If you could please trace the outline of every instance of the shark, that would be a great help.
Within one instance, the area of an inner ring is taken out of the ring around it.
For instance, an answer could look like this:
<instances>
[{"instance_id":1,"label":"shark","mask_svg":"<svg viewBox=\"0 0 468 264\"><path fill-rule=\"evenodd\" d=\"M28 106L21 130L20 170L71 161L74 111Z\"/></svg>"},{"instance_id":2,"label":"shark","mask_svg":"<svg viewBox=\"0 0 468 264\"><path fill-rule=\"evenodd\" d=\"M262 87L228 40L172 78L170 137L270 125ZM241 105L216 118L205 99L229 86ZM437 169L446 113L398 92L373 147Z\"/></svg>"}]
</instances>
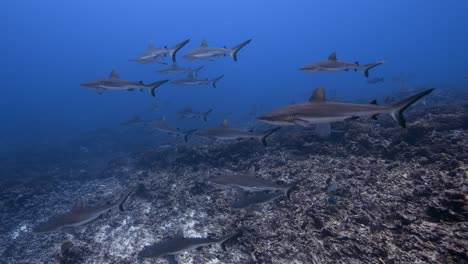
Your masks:
<instances>
[{"instance_id":1,"label":"shark","mask_svg":"<svg viewBox=\"0 0 468 264\"><path fill-rule=\"evenodd\" d=\"M375 119L379 114L389 114L401 127L406 128L406 122L403 113L406 109L423 97L431 93L434 89L428 89L390 105L383 106L379 105L374 101L369 104L360 104L326 101L323 87L318 87L310 98L308 102L290 105L274 110L256 118L261 121L269 124L285 126L292 125L298 125L306 127L315 124L331 123L357 119L358 118L371 117Z\"/></svg>"},{"instance_id":2,"label":"shark","mask_svg":"<svg viewBox=\"0 0 468 264\"><path fill-rule=\"evenodd\" d=\"M45 222L40 223L32 229L34 233L44 233L62 231L68 231L72 230L77 227L88 223L96 219L110 210L118 207L120 211L124 211L123 205L124 203L132 193L135 190L132 188L120 197L118 201L114 203L110 203L102 205L96 206L86 206L79 200L72 209L57 216L51 218Z\"/></svg>"},{"instance_id":3,"label":"shark","mask_svg":"<svg viewBox=\"0 0 468 264\"><path fill-rule=\"evenodd\" d=\"M95 90L100 94L107 90L123 90L132 91L136 89L141 91L145 89L149 89L151 95L154 97L156 88L169 81L170 80L163 80L151 83L147 85L141 81L137 82L126 80L120 78L116 69L113 69L107 78L102 78L82 83L79 85L81 86Z\"/></svg>"},{"instance_id":4,"label":"shark","mask_svg":"<svg viewBox=\"0 0 468 264\"><path fill-rule=\"evenodd\" d=\"M169 263L177 263L175 260L175 255L195 249L216 244L219 244L224 251L226 251L226 243L230 240L234 239L242 235L242 232L237 232L233 234L226 235L219 238L188 238L184 237L182 230L179 230L176 235L172 238L155 244L144 247L138 254L139 258L157 258L166 257Z\"/></svg>"},{"instance_id":5,"label":"shark","mask_svg":"<svg viewBox=\"0 0 468 264\"><path fill-rule=\"evenodd\" d=\"M179 115L180 119L189 118L203 118L204 122L207 122L207 116L214 110L210 109L205 112L196 112L194 111L190 108L186 108L181 110L176 113Z\"/></svg>"},{"instance_id":6,"label":"shark","mask_svg":"<svg viewBox=\"0 0 468 264\"><path fill-rule=\"evenodd\" d=\"M166 67L158 70L157 72L167 74L173 74L186 73L184 74L192 73L196 76L200 70L202 70L204 66L200 66L196 68L182 67L180 66L176 63Z\"/></svg>"},{"instance_id":7,"label":"shark","mask_svg":"<svg viewBox=\"0 0 468 264\"><path fill-rule=\"evenodd\" d=\"M358 70L362 70L366 78L369 76L369 70L375 67L384 63L384 61L380 61L367 64L361 66L358 62L351 62L341 61L337 59L336 52L333 52L328 58L327 60L318 61L304 66L299 68L299 70L307 72L328 72L347 71L352 70L356 71Z\"/></svg>"},{"instance_id":8,"label":"shark","mask_svg":"<svg viewBox=\"0 0 468 264\"><path fill-rule=\"evenodd\" d=\"M141 64L145 64L150 63L157 60L157 59L166 57L169 54L171 58L174 63L176 62L176 53L187 44L190 40L191 39L187 39L171 48L169 48L166 46L159 48L154 47L152 41L150 41L148 46L146 50L141 53L136 59L132 59L129 61L134 61Z\"/></svg>"},{"instance_id":9,"label":"shark","mask_svg":"<svg viewBox=\"0 0 468 264\"><path fill-rule=\"evenodd\" d=\"M200 129L195 132L195 135L202 137L209 138L217 140L230 140L253 139L257 139L265 146L267 145L266 140L269 136L281 128L277 127L266 131L261 132L257 132L247 131L231 128L230 128L227 120L224 120L219 126L211 128Z\"/></svg>"},{"instance_id":10,"label":"shark","mask_svg":"<svg viewBox=\"0 0 468 264\"><path fill-rule=\"evenodd\" d=\"M291 189L299 183L297 182L287 185L279 185L272 182L255 177L255 167L253 166L245 173L220 177L218 177L212 180L213 183L220 186L233 188L242 190L246 192L269 191L281 191L289 200Z\"/></svg>"},{"instance_id":11,"label":"shark","mask_svg":"<svg viewBox=\"0 0 468 264\"><path fill-rule=\"evenodd\" d=\"M252 39L247 40L231 48L223 47L222 48L216 47L209 47L207 42L205 38L204 38L201 43L200 47L192 50L185 54L184 57L189 60L211 60L215 58L225 56L229 54L234 61L237 61L237 53L244 47L252 41Z\"/></svg>"},{"instance_id":12,"label":"shark","mask_svg":"<svg viewBox=\"0 0 468 264\"><path fill-rule=\"evenodd\" d=\"M210 84L215 88L218 81L224 77L224 75L219 76L210 80L208 78L202 79L198 79L195 77L193 72L189 72L186 77L181 78L177 79L171 81L172 84L179 85L187 86L190 85L205 85Z\"/></svg>"},{"instance_id":13,"label":"shark","mask_svg":"<svg viewBox=\"0 0 468 264\"><path fill-rule=\"evenodd\" d=\"M161 120L154 122L150 123L153 129L153 131L158 131L172 135L181 136L183 136L185 142L188 142L189 138L197 129L187 130L182 130L178 128L174 128L168 125L164 116Z\"/></svg>"},{"instance_id":14,"label":"shark","mask_svg":"<svg viewBox=\"0 0 468 264\"><path fill-rule=\"evenodd\" d=\"M231 203L231 207L239 209L251 207L251 206L266 203L275 200L285 195L282 191L266 191L248 192L241 190L243 189L238 189L239 197L238 199Z\"/></svg>"}]
</instances>

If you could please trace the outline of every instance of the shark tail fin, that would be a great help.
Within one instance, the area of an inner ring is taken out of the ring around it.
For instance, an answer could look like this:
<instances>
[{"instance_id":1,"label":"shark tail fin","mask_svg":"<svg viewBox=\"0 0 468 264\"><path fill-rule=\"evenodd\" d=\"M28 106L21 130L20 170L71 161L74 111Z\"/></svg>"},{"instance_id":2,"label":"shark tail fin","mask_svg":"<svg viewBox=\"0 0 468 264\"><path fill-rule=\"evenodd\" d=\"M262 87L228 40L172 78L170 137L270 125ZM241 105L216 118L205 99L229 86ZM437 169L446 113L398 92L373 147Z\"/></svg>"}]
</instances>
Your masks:
<instances>
[{"instance_id":1,"label":"shark tail fin","mask_svg":"<svg viewBox=\"0 0 468 264\"><path fill-rule=\"evenodd\" d=\"M185 131L184 136L184 141L187 142L188 142L189 139L192 134L198 130L196 129L191 130Z\"/></svg>"},{"instance_id":2,"label":"shark tail fin","mask_svg":"<svg viewBox=\"0 0 468 264\"><path fill-rule=\"evenodd\" d=\"M220 243L221 247L225 252L226 250L226 243L230 240L235 239L241 236L242 236L243 232L241 231L236 232L236 233L224 236L218 239L218 243Z\"/></svg>"},{"instance_id":3,"label":"shark tail fin","mask_svg":"<svg viewBox=\"0 0 468 264\"><path fill-rule=\"evenodd\" d=\"M207 122L207 117L213 110L214 109L209 109L208 111L204 113L203 118L204 122Z\"/></svg>"},{"instance_id":4,"label":"shark tail fin","mask_svg":"<svg viewBox=\"0 0 468 264\"><path fill-rule=\"evenodd\" d=\"M392 105L394 109L390 114L393 118L401 127L406 128L406 122L404 118L403 113L407 108L420 99L425 96L431 93L434 89L435 88L432 88L421 92L417 94L406 98L401 101L396 103Z\"/></svg>"},{"instance_id":5,"label":"shark tail fin","mask_svg":"<svg viewBox=\"0 0 468 264\"><path fill-rule=\"evenodd\" d=\"M123 205L128 198L133 192L136 189L132 187L132 188L119 199L118 204L117 202L120 211L124 211Z\"/></svg>"},{"instance_id":6,"label":"shark tail fin","mask_svg":"<svg viewBox=\"0 0 468 264\"><path fill-rule=\"evenodd\" d=\"M299 180L295 182L294 182L288 186L286 190L285 191L285 195L288 200L290 200L290 198L291 190L295 187L301 182L304 180Z\"/></svg>"},{"instance_id":7,"label":"shark tail fin","mask_svg":"<svg viewBox=\"0 0 468 264\"><path fill-rule=\"evenodd\" d=\"M157 88L163 84L169 81L170 80L162 80L160 81L159 81L152 83L148 85L146 85L150 90L151 95L154 97L155 97L155 92L156 88Z\"/></svg>"},{"instance_id":8,"label":"shark tail fin","mask_svg":"<svg viewBox=\"0 0 468 264\"><path fill-rule=\"evenodd\" d=\"M215 78L211 80L211 81L213 88L216 88L216 83L225 76L223 75L220 76Z\"/></svg>"},{"instance_id":9,"label":"shark tail fin","mask_svg":"<svg viewBox=\"0 0 468 264\"><path fill-rule=\"evenodd\" d=\"M248 40L243 42L238 45L234 46L236 47L231 48L230 53L231 56L234 61L237 61L237 54L241 49L252 41L252 39L250 39Z\"/></svg>"},{"instance_id":10,"label":"shark tail fin","mask_svg":"<svg viewBox=\"0 0 468 264\"><path fill-rule=\"evenodd\" d=\"M200 70L204 68L204 66L200 66L196 68L193 70L194 75L197 76Z\"/></svg>"},{"instance_id":11,"label":"shark tail fin","mask_svg":"<svg viewBox=\"0 0 468 264\"><path fill-rule=\"evenodd\" d=\"M384 61L380 61L378 62L370 63L362 66L363 68L363 70L365 77L369 77L369 70L384 63Z\"/></svg>"},{"instance_id":12,"label":"shark tail fin","mask_svg":"<svg viewBox=\"0 0 468 264\"><path fill-rule=\"evenodd\" d=\"M273 134L275 132L281 128L282 127L277 127L275 128L274 128L270 130L265 131L263 134L260 138L260 140L264 146L267 146L266 138L267 138Z\"/></svg>"},{"instance_id":13,"label":"shark tail fin","mask_svg":"<svg viewBox=\"0 0 468 264\"><path fill-rule=\"evenodd\" d=\"M169 50L171 59L175 64L176 60L176 53L190 41L190 39L187 39L182 42L176 45Z\"/></svg>"}]
</instances>

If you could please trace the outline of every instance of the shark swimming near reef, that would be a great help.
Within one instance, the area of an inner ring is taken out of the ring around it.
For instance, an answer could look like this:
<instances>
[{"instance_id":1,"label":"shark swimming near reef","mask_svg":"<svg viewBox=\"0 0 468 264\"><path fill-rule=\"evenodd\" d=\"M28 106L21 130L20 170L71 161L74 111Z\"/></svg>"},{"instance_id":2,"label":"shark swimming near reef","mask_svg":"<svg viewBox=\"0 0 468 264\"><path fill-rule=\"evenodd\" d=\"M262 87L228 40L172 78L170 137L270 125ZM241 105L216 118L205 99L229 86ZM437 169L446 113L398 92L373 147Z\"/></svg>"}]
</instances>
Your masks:
<instances>
[{"instance_id":1,"label":"shark swimming near reef","mask_svg":"<svg viewBox=\"0 0 468 264\"><path fill-rule=\"evenodd\" d=\"M375 67L384 63L383 61L375 62L363 65L361 65L357 62L350 62L342 61L337 59L336 52L333 52L328 58L327 60L318 61L304 66L299 68L299 70L307 72L328 72L347 71L352 70L356 71L361 69L367 78L369 75L369 70Z\"/></svg>"},{"instance_id":2,"label":"shark swimming near reef","mask_svg":"<svg viewBox=\"0 0 468 264\"><path fill-rule=\"evenodd\" d=\"M253 166L245 173L240 173L233 175L218 177L214 178L212 181L214 184L232 188L237 188L247 192L266 191L280 191L289 199L291 189L299 183L297 182L287 185L279 185L275 183L255 177L255 167Z\"/></svg>"},{"instance_id":3,"label":"shark swimming near reef","mask_svg":"<svg viewBox=\"0 0 468 264\"><path fill-rule=\"evenodd\" d=\"M136 59L132 59L129 61L134 61L141 64L145 64L150 63L157 60L157 59L166 57L169 54L171 58L174 63L176 62L176 53L190 41L190 39L187 39L171 48L169 48L166 46L159 48L154 47L152 41L150 41L148 46L146 50L139 55Z\"/></svg>"},{"instance_id":4,"label":"shark swimming near reef","mask_svg":"<svg viewBox=\"0 0 468 264\"><path fill-rule=\"evenodd\" d=\"M237 60L237 53L244 47L252 41L252 38L237 45L232 48L222 47L223 48L215 47L209 47L206 39L203 39L201 45L197 48L190 51L184 55L184 58L191 60L211 60L215 58L225 56L229 54L235 62Z\"/></svg>"},{"instance_id":5,"label":"shark swimming near reef","mask_svg":"<svg viewBox=\"0 0 468 264\"><path fill-rule=\"evenodd\" d=\"M224 75L219 76L210 80L208 78L202 79L198 79L194 76L193 72L189 72L186 77L181 78L177 79L171 81L172 84L185 86L198 85L206 85L210 84L215 88L218 81L222 79Z\"/></svg>"},{"instance_id":6,"label":"shark swimming near reef","mask_svg":"<svg viewBox=\"0 0 468 264\"><path fill-rule=\"evenodd\" d=\"M219 238L188 238L184 237L182 230L179 230L176 235L176 236L171 239L165 240L146 247L141 250L137 255L141 258L157 258L164 257L171 263L177 263L175 260L175 255L195 249L216 244L219 244L224 251L226 250L226 242L239 236L243 233L239 232L223 236Z\"/></svg>"},{"instance_id":7,"label":"shark swimming near reef","mask_svg":"<svg viewBox=\"0 0 468 264\"><path fill-rule=\"evenodd\" d=\"M175 63L164 68L157 70L157 72L167 74L173 74L186 73L184 74L193 73L196 77L198 73L198 72L204 68L204 66L200 66L196 68L182 67Z\"/></svg>"},{"instance_id":8,"label":"shark swimming near reef","mask_svg":"<svg viewBox=\"0 0 468 264\"><path fill-rule=\"evenodd\" d=\"M119 78L117 70L113 69L108 78L102 78L82 83L79 85L81 86L95 90L101 95L104 91L111 90L124 90L128 91L149 89L150 93L154 98L156 88L169 81L167 80L163 80L152 83L147 85L140 81L138 82L130 81Z\"/></svg>"},{"instance_id":9,"label":"shark swimming near reef","mask_svg":"<svg viewBox=\"0 0 468 264\"><path fill-rule=\"evenodd\" d=\"M381 106L375 101L369 104L361 104L334 102L325 100L324 88L320 87L314 91L308 102L290 105L275 110L256 118L259 120L270 124L287 126L288 125L298 125L306 127L315 124L332 123L366 117L376 118L381 114L389 114L401 127L406 128L406 122L403 113L407 108L423 97L431 93L435 89L429 89L408 97L398 102L391 105Z\"/></svg>"},{"instance_id":10,"label":"shark swimming near reef","mask_svg":"<svg viewBox=\"0 0 468 264\"><path fill-rule=\"evenodd\" d=\"M207 116L214 110L210 109L205 112L198 112L194 111L190 108L186 108L177 112L177 116L178 115L180 119L189 118L203 118L204 122L207 122Z\"/></svg>"},{"instance_id":11,"label":"shark swimming near reef","mask_svg":"<svg viewBox=\"0 0 468 264\"><path fill-rule=\"evenodd\" d=\"M178 128L171 127L166 121L165 117L164 116L161 120L155 121L149 123L150 126L153 131L157 131L165 133L172 135L181 136L183 136L185 142L188 142L189 139L192 134L196 131L198 131L196 129L188 130L182 130Z\"/></svg>"},{"instance_id":12,"label":"shark swimming near reef","mask_svg":"<svg viewBox=\"0 0 468 264\"><path fill-rule=\"evenodd\" d=\"M277 131L280 127L275 128L265 131L261 132L257 132L247 131L231 128L230 128L226 119L219 126L211 128L200 129L195 132L195 135L202 137L209 138L217 140L229 140L252 139L257 139L265 146L267 145L266 140L270 135Z\"/></svg>"},{"instance_id":13,"label":"shark swimming near reef","mask_svg":"<svg viewBox=\"0 0 468 264\"><path fill-rule=\"evenodd\" d=\"M132 193L135 190L132 188L119 198L118 202L95 206L84 206L81 202L77 202L74 207L70 210L49 219L45 222L40 223L33 228L33 232L38 233L44 233L51 232L72 230L77 227L88 223L96 219L100 216L104 214L114 208L118 207L120 211L124 211L123 205L124 203Z\"/></svg>"}]
</instances>

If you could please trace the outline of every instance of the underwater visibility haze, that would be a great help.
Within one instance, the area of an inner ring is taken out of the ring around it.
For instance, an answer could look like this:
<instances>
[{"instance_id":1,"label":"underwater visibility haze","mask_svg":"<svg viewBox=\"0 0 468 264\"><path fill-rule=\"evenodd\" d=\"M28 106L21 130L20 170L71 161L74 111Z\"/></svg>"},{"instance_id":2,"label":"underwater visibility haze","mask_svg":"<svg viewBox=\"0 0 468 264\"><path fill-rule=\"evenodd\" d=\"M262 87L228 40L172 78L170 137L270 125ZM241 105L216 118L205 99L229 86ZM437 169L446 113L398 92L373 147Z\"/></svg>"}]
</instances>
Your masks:
<instances>
[{"instance_id":1,"label":"underwater visibility haze","mask_svg":"<svg viewBox=\"0 0 468 264\"><path fill-rule=\"evenodd\" d=\"M468 183L468 52L468 1L373 1L369 0L293 1L153 1L95 1L21 0L2 2L0 25L4 36L0 42L4 54L0 64L4 90L1 97L0 162L0 263L465 263L468 259Z\"/></svg>"}]
</instances>

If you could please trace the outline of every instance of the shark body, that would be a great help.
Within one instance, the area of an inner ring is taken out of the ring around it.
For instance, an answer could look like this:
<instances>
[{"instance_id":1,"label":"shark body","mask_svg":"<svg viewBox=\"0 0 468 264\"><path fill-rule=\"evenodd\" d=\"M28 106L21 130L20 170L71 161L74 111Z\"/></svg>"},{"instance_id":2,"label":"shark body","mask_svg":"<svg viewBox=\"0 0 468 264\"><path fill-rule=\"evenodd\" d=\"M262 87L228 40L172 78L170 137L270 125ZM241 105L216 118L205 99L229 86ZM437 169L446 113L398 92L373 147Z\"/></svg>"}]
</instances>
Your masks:
<instances>
[{"instance_id":1,"label":"shark body","mask_svg":"<svg viewBox=\"0 0 468 264\"><path fill-rule=\"evenodd\" d=\"M131 194L133 192L133 188L126 193L115 203L113 203L91 207L83 205L79 202L70 210L57 216L51 218L45 222L39 224L33 228L33 232L38 233L43 233L60 231L64 231L68 229L72 229L79 226L86 224L96 219L100 216L114 208L118 207L123 212L123 204Z\"/></svg>"},{"instance_id":2,"label":"shark body","mask_svg":"<svg viewBox=\"0 0 468 264\"><path fill-rule=\"evenodd\" d=\"M152 83L147 85L140 81L139 82L131 81L119 78L117 71L114 69L107 78L102 78L91 81L85 82L80 84L81 86L95 90L101 95L104 91L111 90L121 91L124 90L128 91L148 89L153 97L155 96L155 89L169 81L167 80L163 80Z\"/></svg>"},{"instance_id":3,"label":"shark body","mask_svg":"<svg viewBox=\"0 0 468 264\"><path fill-rule=\"evenodd\" d=\"M150 42L147 49L144 51L135 59L130 60L130 61L134 61L141 64L145 64L153 62L157 60L158 59L166 57L169 54L171 58L174 63L176 62L176 53L190 41L190 39L187 39L178 44L171 48L169 48L166 46L159 48L153 46L153 42L151 40Z\"/></svg>"},{"instance_id":4,"label":"shark body","mask_svg":"<svg viewBox=\"0 0 468 264\"><path fill-rule=\"evenodd\" d=\"M402 127L406 128L406 122L402 113L411 105L423 97L431 93L435 89L428 89L394 104L385 106L377 105L376 100L369 104L360 104L336 102L326 101L323 88L319 87L314 92L308 102L286 106L272 111L256 118L259 120L270 124L287 126L288 125L294 125L309 126L314 124L318 124L338 122L366 117L376 118L379 114L390 114L395 121Z\"/></svg>"},{"instance_id":5,"label":"shark body","mask_svg":"<svg viewBox=\"0 0 468 264\"><path fill-rule=\"evenodd\" d=\"M209 138L217 140L229 140L252 139L258 139L262 144L266 146L266 138L272 134L279 129L279 127L269 130L261 132L255 132L247 131L231 128L229 126L227 120L223 120L225 121L217 127L201 129L194 134L201 137Z\"/></svg>"},{"instance_id":6,"label":"shark body","mask_svg":"<svg viewBox=\"0 0 468 264\"><path fill-rule=\"evenodd\" d=\"M353 71L362 70L367 78L369 75L369 70L375 67L384 63L383 61L376 62L367 64L362 66L357 62L349 62L338 60L336 56L336 52L333 52L328 58L327 60L318 61L304 66L298 69L307 72L331 72L346 71L355 70Z\"/></svg>"},{"instance_id":7,"label":"shark body","mask_svg":"<svg viewBox=\"0 0 468 264\"><path fill-rule=\"evenodd\" d=\"M235 62L237 59L237 53L245 46L250 43L252 39L243 42L237 45L232 48L222 47L223 48L215 47L209 47L206 39L203 39L201 45L197 48L188 52L184 57L189 60L211 60L218 57L223 57L229 54Z\"/></svg>"}]
</instances>

